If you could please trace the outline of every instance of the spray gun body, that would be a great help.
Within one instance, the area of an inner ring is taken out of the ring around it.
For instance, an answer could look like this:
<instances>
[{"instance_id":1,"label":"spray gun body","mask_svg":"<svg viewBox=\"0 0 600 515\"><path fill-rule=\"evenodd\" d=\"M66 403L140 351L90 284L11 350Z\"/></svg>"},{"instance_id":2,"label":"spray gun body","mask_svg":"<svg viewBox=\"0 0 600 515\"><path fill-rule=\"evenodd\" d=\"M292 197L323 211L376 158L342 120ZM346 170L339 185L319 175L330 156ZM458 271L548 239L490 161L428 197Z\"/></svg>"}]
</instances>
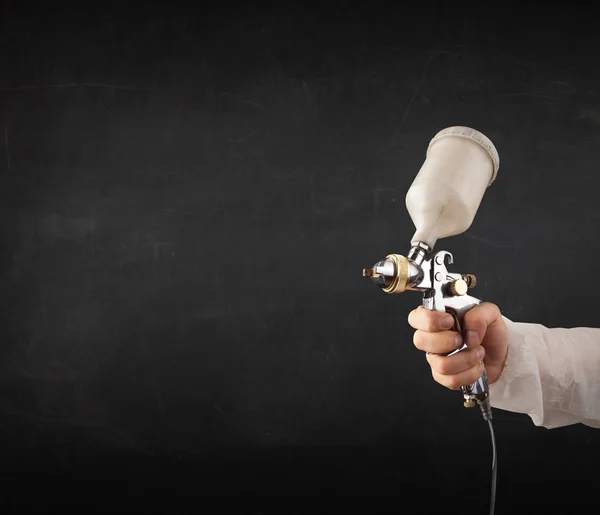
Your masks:
<instances>
[{"instance_id":1,"label":"spray gun body","mask_svg":"<svg viewBox=\"0 0 600 515\"><path fill-rule=\"evenodd\" d=\"M453 330L462 333L463 321L467 312L481 303L481 300L467 294L467 291L477 285L475 275L451 273L446 266L453 263L453 255L445 250L434 252L425 242L418 242L411 249L407 257L396 254L390 254L383 260L375 264L373 268L364 270L363 275L369 277L388 294L397 294L408 290L422 292L422 303L425 308L436 311L450 313L455 321ZM478 404L485 420L489 420L493 417L489 399L489 388L485 369L480 378L474 383L461 387L465 407L473 407ZM453 355L467 348L466 343L460 348L446 355Z\"/></svg>"},{"instance_id":2,"label":"spray gun body","mask_svg":"<svg viewBox=\"0 0 600 515\"><path fill-rule=\"evenodd\" d=\"M423 292L423 305L428 309L451 313L455 321L454 330L461 332L465 313L482 302L466 293L476 285L475 275L467 274L457 274L448 270L447 265L453 264L453 255L443 249L434 253L433 249L438 239L462 233L470 227L486 189L495 180L499 166L499 156L492 142L482 133L467 127L458 126L445 129L436 134L429 144L425 161L406 195L406 205L416 229L411 241L411 249L406 257L392 253L371 268L363 270L363 275L369 277L387 294L397 294L408 290ZM475 383L461 387L465 407L480 406L484 419L492 420L486 371ZM451 354L465 350L465 345Z\"/></svg>"}]
</instances>

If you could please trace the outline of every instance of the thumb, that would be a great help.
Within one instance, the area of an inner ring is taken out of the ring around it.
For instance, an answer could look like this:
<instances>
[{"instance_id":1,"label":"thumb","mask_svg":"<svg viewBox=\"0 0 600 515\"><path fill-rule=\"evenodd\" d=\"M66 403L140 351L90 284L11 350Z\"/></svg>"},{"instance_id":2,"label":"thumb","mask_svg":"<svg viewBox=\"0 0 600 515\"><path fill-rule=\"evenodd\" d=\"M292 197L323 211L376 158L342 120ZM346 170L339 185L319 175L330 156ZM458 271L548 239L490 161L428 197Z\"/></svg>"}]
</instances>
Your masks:
<instances>
[{"instance_id":1,"label":"thumb","mask_svg":"<svg viewBox=\"0 0 600 515\"><path fill-rule=\"evenodd\" d=\"M505 324L498 306L492 303L487 302L483 302L466 313L463 320L463 335L466 343L469 348L475 347L481 344L485 348L486 354L485 361L487 365L501 365L504 360L508 337L508 330Z\"/></svg>"}]
</instances>

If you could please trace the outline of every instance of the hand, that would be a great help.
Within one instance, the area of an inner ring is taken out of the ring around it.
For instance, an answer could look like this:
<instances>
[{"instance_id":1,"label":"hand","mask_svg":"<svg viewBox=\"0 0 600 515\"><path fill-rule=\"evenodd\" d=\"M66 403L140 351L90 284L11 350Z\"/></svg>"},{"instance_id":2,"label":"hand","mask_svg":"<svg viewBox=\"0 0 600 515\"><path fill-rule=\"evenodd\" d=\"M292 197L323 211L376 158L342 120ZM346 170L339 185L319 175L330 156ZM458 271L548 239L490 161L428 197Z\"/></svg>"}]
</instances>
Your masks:
<instances>
[{"instance_id":1,"label":"hand","mask_svg":"<svg viewBox=\"0 0 600 515\"><path fill-rule=\"evenodd\" d=\"M431 367L434 380L449 389L457 390L478 380L483 372L483 366L479 363L483 359L488 377L488 383L492 384L499 379L508 350L508 331L499 309L495 304L484 302L467 312L462 323L463 335L451 330L454 325L454 320L451 314L429 310L421 306L410 313L408 319L409 324L416 330L414 334L414 344L420 350L427 352L426 358ZM436 354L449 353L462 346L464 341L468 347L453 356L441 356Z\"/></svg>"}]
</instances>

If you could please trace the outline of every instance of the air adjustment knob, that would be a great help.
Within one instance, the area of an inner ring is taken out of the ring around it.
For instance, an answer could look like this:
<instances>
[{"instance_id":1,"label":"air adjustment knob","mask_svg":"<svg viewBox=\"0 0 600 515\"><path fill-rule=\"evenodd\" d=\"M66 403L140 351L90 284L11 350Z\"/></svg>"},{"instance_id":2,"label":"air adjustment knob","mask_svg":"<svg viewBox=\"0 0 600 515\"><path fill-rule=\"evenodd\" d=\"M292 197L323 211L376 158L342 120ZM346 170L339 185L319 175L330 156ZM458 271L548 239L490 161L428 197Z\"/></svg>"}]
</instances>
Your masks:
<instances>
[{"instance_id":1,"label":"air adjustment knob","mask_svg":"<svg viewBox=\"0 0 600 515\"><path fill-rule=\"evenodd\" d=\"M466 281L462 279L459 279L449 284L449 289L450 293L454 296L461 296L467 294L468 286Z\"/></svg>"}]
</instances>

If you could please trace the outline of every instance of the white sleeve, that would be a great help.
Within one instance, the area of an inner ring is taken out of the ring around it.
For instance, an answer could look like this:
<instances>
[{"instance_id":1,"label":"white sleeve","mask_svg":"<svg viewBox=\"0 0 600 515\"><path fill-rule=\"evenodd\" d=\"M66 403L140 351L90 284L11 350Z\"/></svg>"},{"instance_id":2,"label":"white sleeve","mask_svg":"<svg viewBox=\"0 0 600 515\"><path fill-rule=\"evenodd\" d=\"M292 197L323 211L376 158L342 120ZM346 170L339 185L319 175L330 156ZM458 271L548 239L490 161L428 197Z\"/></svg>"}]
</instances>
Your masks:
<instances>
[{"instance_id":1,"label":"white sleeve","mask_svg":"<svg viewBox=\"0 0 600 515\"><path fill-rule=\"evenodd\" d=\"M530 416L534 424L549 429L579 423L600 429L600 329L583 327L567 329L563 328L548 328L540 324L518 323L503 317L510 333L506 366L497 382L490 385L490 400L493 407Z\"/></svg>"}]
</instances>

